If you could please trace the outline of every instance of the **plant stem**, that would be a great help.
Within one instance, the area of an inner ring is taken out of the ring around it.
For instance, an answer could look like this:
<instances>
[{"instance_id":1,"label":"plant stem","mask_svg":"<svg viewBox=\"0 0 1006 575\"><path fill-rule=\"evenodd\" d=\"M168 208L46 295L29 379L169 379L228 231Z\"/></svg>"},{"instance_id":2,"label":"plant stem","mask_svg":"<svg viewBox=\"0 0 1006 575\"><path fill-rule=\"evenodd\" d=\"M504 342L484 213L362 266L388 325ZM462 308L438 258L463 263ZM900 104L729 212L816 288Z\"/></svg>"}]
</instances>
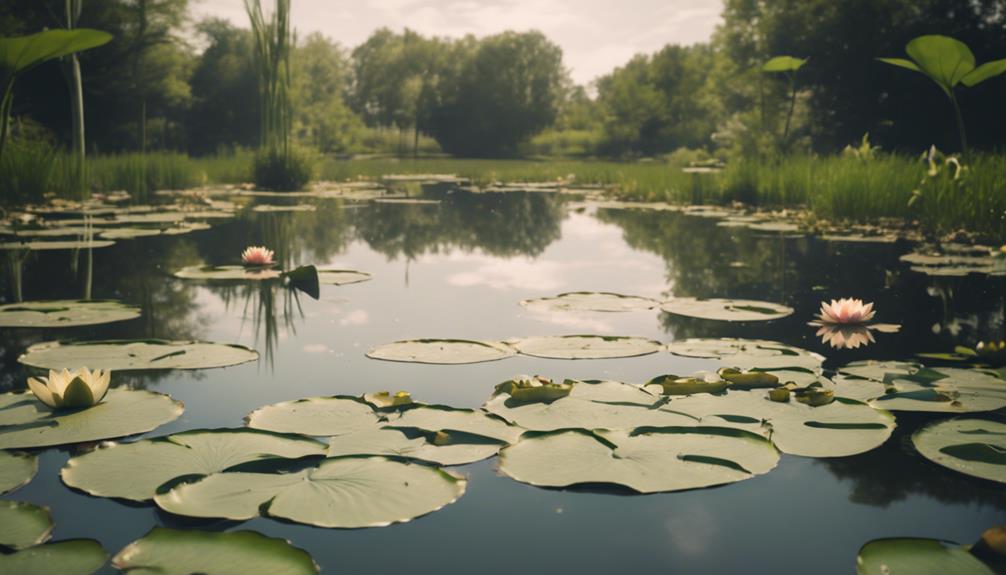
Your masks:
<instances>
[{"instance_id":1,"label":"plant stem","mask_svg":"<svg viewBox=\"0 0 1006 575\"><path fill-rule=\"evenodd\" d=\"M0 159L2 159L4 150L6 143L8 134L11 111L12 111L14 78L11 76L4 90L3 97L0 101Z\"/></svg>"},{"instance_id":2,"label":"plant stem","mask_svg":"<svg viewBox=\"0 0 1006 575\"><path fill-rule=\"evenodd\" d=\"M788 136L791 124L791 120L794 112L797 92L796 83L796 75L794 71L790 76L791 90L790 104L787 115L783 136L783 142L784 150L788 149L789 137Z\"/></svg>"},{"instance_id":3,"label":"plant stem","mask_svg":"<svg viewBox=\"0 0 1006 575\"><path fill-rule=\"evenodd\" d=\"M958 129L959 137L961 142L962 154L967 155L968 153L968 146L963 118L958 102L952 91L950 94L950 99L955 113L955 117Z\"/></svg>"}]
</instances>

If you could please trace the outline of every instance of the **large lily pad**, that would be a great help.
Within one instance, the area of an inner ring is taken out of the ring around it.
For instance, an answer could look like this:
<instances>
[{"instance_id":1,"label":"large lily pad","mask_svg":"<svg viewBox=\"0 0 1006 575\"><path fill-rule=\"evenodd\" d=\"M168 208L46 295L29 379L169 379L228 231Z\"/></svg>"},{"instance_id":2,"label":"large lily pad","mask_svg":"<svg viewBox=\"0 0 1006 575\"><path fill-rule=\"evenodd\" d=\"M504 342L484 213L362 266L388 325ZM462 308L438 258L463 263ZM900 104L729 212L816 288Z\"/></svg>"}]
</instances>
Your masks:
<instances>
[{"instance_id":1,"label":"large lily pad","mask_svg":"<svg viewBox=\"0 0 1006 575\"><path fill-rule=\"evenodd\" d=\"M720 339L688 339L667 344L667 349L673 354L686 357L716 359L722 366L743 369L774 369L801 368L819 371L824 360L822 356L803 349L772 341L724 338Z\"/></svg>"},{"instance_id":2,"label":"large lily pad","mask_svg":"<svg viewBox=\"0 0 1006 575\"><path fill-rule=\"evenodd\" d=\"M438 364L465 364L499 360L513 356L515 352L511 347L501 342L447 339L421 339L396 342L379 346L369 351L366 356L374 359L403 362Z\"/></svg>"},{"instance_id":3,"label":"large lily pad","mask_svg":"<svg viewBox=\"0 0 1006 575\"><path fill-rule=\"evenodd\" d=\"M539 433L529 433L516 444L503 449L500 454L500 470L515 480L539 486L554 487L601 483L621 485L642 493L683 490L726 484L750 478L769 471L778 464L779 454L769 441L759 435L736 429L712 427L661 427L623 431L578 429Z\"/></svg>"},{"instance_id":4,"label":"large lily pad","mask_svg":"<svg viewBox=\"0 0 1006 575\"><path fill-rule=\"evenodd\" d=\"M49 539L53 528L52 519L47 509L28 503L5 500L0 500L0 546L12 549L21 549L40 544Z\"/></svg>"},{"instance_id":5,"label":"large lily pad","mask_svg":"<svg viewBox=\"0 0 1006 575\"><path fill-rule=\"evenodd\" d=\"M141 309L112 300L53 300L24 302L0 305L0 327L47 328L67 327L102 324L133 319L141 315Z\"/></svg>"},{"instance_id":6,"label":"large lily pad","mask_svg":"<svg viewBox=\"0 0 1006 575\"><path fill-rule=\"evenodd\" d=\"M5 250L21 250L38 251L61 250L94 249L103 248L112 246L116 242L109 240L81 240L77 241L44 241L10 242L0 243L0 251Z\"/></svg>"},{"instance_id":7,"label":"large lily pad","mask_svg":"<svg viewBox=\"0 0 1006 575\"><path fill-rule=\"evenodd\" d=\"M978 419L952 419L931 424L913 434L912 441L918 451L929 460L958 472L985 479L1006 483L1006 424L1000 422Z\"/></svg>"},{"instance_id":8,"label":"large lily pad","mask_svg":"<svg viewBox=\"0 0 1006 575\"><path fill-rule=\"evenodd\" d=\"M341 457L324 460L319 466L290 473L222 473L211 475L194 483L182 484L154 499L163 510L180 515L245 520L263 515L321 527L340 528L378 527L409 520L437 510L459 498L465 491L467 481L436 468L416 463L406 463L383 457Z\"/></svg>"},{"instance_id":9,"label":"large lily pad","mask_svg":"<svg viewBox=\"0 0 1006 575\"><path fill-rule=\"evenodd\" d=\"M359 398L348 396L332 396L307 398L273 404L256 409L246 417L247 425L252 428L284 433L294 433L313 436L337 436L375 428L382 417L376 413L374 406Z\"/></svg>"},{"instance_id":10,"label":"large lily pad","mask_svg":"<svg viewBox=\"0 0 1006 575\"><path fill-rule=\"evenodd\" d=\"M638 337L589 335L566 335L564 336L541 336L524 338L514 341L513 345L521 354L550 359L600 359L633 357L651 354L661 350L663 346L660 342Z\"/></svg>"},{"instance_id":11,"label":"large lily pad","mask_svg":"<svg viewBox=\"0 0 1006 575\"><path fill-rule=\"evenodd\" d=\"M386 427L407 428L415 428L435 432L460 432L477 435L508 443L514 443L524 430L508 424L505 419L480 409L465 409L439 405L412 404L390 413L386 414Z\"/></svg>"},{"instance_id":12,"label":"large lily pad","mask_svg":"<svg viewBox=\"0 0 1006 575\"><path fill-rule=\"evenodd\" d=\"M81 366L117 371L172 369L203 369L233 366L257 360L259 356L256 351L242 345L192 341L142 340L107 340L101 341L67 342L44 342L32 345L17 360L27 366L45 369L77 368Z\"/></svg>"},{"instance_id":13,"label":"large lily pad","mask_svg":"<svg viewBox=\"0 0 1006 575\"><path fill-rule=\"evenodd\" d=\"M16 490L31 481L38 469L37 457L29 454L0 450L0 495L6 494Z\"/></svg>"},{"instance_id":14,"label":"large lily pad","mask_svg":"<svg viewBox=\"0 0 1006 575\"><path fill-rule=\"evenodd\" d=\"M751 300L686 298L682 297L672 299L660 305L662 310L669 313L682 316L724 321L759 321L779 319L790 315L795 311L791 308L780 304Z\"/></svg>"},{"instance_id":15,"label":"large lily pad","mask_svg":"<svg viewBox=\"0 0 1006 575\"><path fill-rule=\"evenodd\" d=\"M313 575L320 571L307 552L291 545L287 540L269 537L253 531L242 531L218 533L195 530L178 530L155 527L147 535L123 548L112 560L112 566L132 575L189 575L193 574L232 575L246 575L254 573L267 573L271 575Z\"/></svg>"},{"instance_id":16,"label":"large lily pad","mask_svg":"<svg viewBox=\"0 0 1006 575\"><path fill-rule=\"evenodd\" d=\"M262 213L287 212L313 212L317 210L316 206L309 204L296 204L286 205L264 204L258 204L253 207L251 211Z\"/></svg>"},{"instance_id":17,"label":"large lily pad","mask_svg":"<svg viewBox=\"0 0 1006 575\"><path fill-rule=\"evenodd\" d=\"M282 276L282 271L278 269L259 267L247 267L239 265L227 265L223 266L188 266L172 274L178 278L211 281L258 281L278 279Z\"/></svg>"},{"instance_id":18,"label":"large lily pad","mask_svg":"<svg viewBox=\"0 0 1006 575\"><path fill-rule=\"evenodd\" d=\"M857 561L857 575L995 575L995 571L959 545L939 540L916 538L890 538L870 541L860 549Z\"/></svg>"},{"instance_id":19,"label":"large lily pad","mask_svg":"<svg viewBox=\"0 0 1006 575\"><path fill-rule=\"evenodd\" d=\"M6 555L0 555L0 573L16 575L91 575L103 566L109 557L99 542L87 539L54 542L35 546Z\"/></svg>"},{"instance_id":20,"label":"large lily pad","mask_svg":"<svg viewBox=\"0 0 1006 575\"><path fill-rule=\"evenodd\" d=\"M649 298L606 292L568 292L552 297L524 300L520 304L532 310L547 312L623 312L645 310L651 309L659 305L657 301Z\"/></svg>"},{"instance_id":21,"label":"large lily pad","mask_svg":"<svg viewBox=\"0 0 1006 575\"><path fill-rule=\"evenodd\" d=\"M65 484L95 496L118 498L139 501L152 500L158 487L179 477L203 476L227 470L242 464L274 459L293 459L326 454L326 445L302 436L276 434L252 429L215 429L188 431L167 436L127 443L104 445L91 452L70 459L60 473Z\"/></svg>"},{"instance_id":22,"label":"large lily pad","mask_svg":"<svg viewBox=\"0 0 1006 575\"><path fill-rule=\"evenodd\" d=\"M354 270L326 269L318 269L319 282L324 285L344 285L368 281L372 279L372 275L368 273Z\"/></svg>"},{"instance_id":23,"label":"large lily pad","mask_svg":"<svg viewBox=\"0 0 1006 575\"><path fill-rule=\"evenodd\" d=\"M852 362L840 369L839 389L845 388L856 391L860 396L868 396L872 405L888 410L951 413L962 413L992 411L1006 407L1006 380L1001 379L993 372L980 369L944 368L927 368L917 363L905 362L867 362Z\"/></svg>"},{"instance_id":24,"label":"large lily pad","mask_svg":"<svg viewBox=\"0 0 1006 575\"><path fill-rule=\"evenodd\" d=\"M912 265L911 270L933 276L963 277L969 274L978 274L996 276L1006 275L1006 259L993 255L994 250L988 247L980 246L970 246L959 244L945 244L940 246L926 248L901 256L901 260Z\"/></svg>"},{"instance_id":25,"label":"large lily pad","mask_svg":"<svg viewBox=\"0 0 1006 575\"><path fill-rule=\"evenodd\" d=\"M0 449L17 448L31 448L89 442L144 433L178 418L183 412L182 404L165 395L147 391L135 390L110 389L102 402L93 407L74 411L53 411L38 400L30 393L14 393L0 394Z\"/></svg>"},{"instance_id":26,"label":"large lily pad","mask_svg":"<svg viewBox=\"0 0 1006 575\"><path fill-rule=\"evenodd\" d=\"M400 458L416 459L446 466L468 464L494 456L507 443L482 436L459 432L432 432L407 428L376 428L330 438L329 455L333 457L352 455L379 455Z\"/></svg>"}]
</instances>

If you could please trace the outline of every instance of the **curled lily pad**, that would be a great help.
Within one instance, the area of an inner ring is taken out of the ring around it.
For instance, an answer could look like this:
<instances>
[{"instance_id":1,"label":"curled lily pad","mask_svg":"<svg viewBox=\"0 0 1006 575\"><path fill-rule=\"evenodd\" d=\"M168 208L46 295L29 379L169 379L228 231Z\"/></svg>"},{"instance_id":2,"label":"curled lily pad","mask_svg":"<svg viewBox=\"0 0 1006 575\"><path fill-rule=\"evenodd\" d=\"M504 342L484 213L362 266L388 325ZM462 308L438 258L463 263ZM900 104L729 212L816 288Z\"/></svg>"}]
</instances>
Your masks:
<instances>
[{"instance_id":1,"label":"curled lily pad","mask_svg":"<svg viewBox=\"0 0 1006 575\"><path fill-rule=\"evenodd\" d=\"M233 366L257 360L259 356L256 351L242 345L191 341L143 340L107 340L101 341L67 342L45 342L32 345L17 359L21 364L42 369L74 368L85 365L91 368L118 371L172 369L203 369Z\"/></svg>"},{"instance_id":2,"label":"curled lily pad","mask_svg":"<svg viewBox=\"0 0 1006 575\"><path fill-rule=\"evenodd\" d=\"M508 443L478 435L452 431L448 432L442 431L432 432L409 428L376 428L334 437L329 440L329 455L333 457L352 455L377 455L420 460L446 466L468 464L494 456Z\"/></svg>"},{"instance_id":3,"label":"curled lily pad","mask_svg":"<svg viewBox=\"0 0 1006 575\"><path fill-rule=\"evenodd\" d=\"M380 346L369 351L366 356L374 359L403 362L438 364L465 364L499 360L513 356L515 352L511 347L501 342L447 339L421 339L401 341Z\"/></svg>"},{"instance_id":4,"label":"curled lily pad","mask_svg":"<svg viewBox=\"0 0 1006 575\"><path fill-rule=\"evenodd\" d=\"M60 473L64 483L91 495L141 501L152 499L158 487L176 478L206 475L227 470L242 464L274 459L292 459L323 455L326 449L324 444L306 437L276 434L252 429L215 429L188 431L167 436L127 443L104 445L91 452L71 458Z\"/></svg>"},{"instance_id":5,"label":"curled lily pad","mask_svg":"<svg viewBox=\"0 0 1006 575\"><path fill-rule=\"evenodd\" d=\"M560 383L540 376L529 377L521 376L497 385L495 389L495 394L504 393L510 395L508 400L511 404L530 403L548 403L569 395L573 388L573 382L568 381Z\"/></svg>"},{"instance_id":6,"label":"curled lily pad","mask_svg":"<svg viewBox=\"0 0 1006 575\"><path fill-rule=\"evenodd\" d=\"M916 448L923 456L937 464L968 475L1006 484L1006 424L1000 422L978 419L952 419L931 424L913 434L912 441Z\"/></svg>"},{"instance_id":7,"label":"curled lily pad","mask_svg":"<svg viewBox=\"0 0 1006 575\"><path fill-rule=\"evenodd\" d=\"M104 324L132 319L141 316L141 311L138 307L130 306L114 300L53 300L24 302L0 305L0 327L49 328Z\"/></svg>"},{"instance_id":8,"label":"curled lily pad","mask_svg":"<svg viewBox=\"0 0 1006 575\"><path fill-rule=\"evenodd\" d=\"M12 492L30 482L38 470L38 462L36 457L29 454L0 450L0 495Z\"/></svg>"},{"instance_id":9,"label":"curled lily pad","mask_svg":"<svg viewBox=\"0 0 1006 575\"><path fill-rule=\"evenodd\" d=\"M587 312L625 312L651 309L659 305L658 301L648 298L605 292L568 292L552 297L527 300L521 301L521 305L533 310L549 312L562 311Z\"/></svg>"},{"instance_id":10,"label":"curled lily pad","mask_svg":"<svg viewBox=\"0 0 1006 575\"><path fill-rule=\"evenodd\" d=\"M544 487L566 487L574 485L600 483L622 485L640 493L649 493L700 488L736 482L766 473L778 464L779 454L769 441L758 435L737 429L714 427L660 427L624 431L574 429L540 433L529 433L518 443L503 449L500 454L500 471L518 481Z\"/></svg>"},{"instance_id":11,"label":"curled lily pad","mask_svg":"<svg viewBox=\"0 0 1006 575\"><path fill-rule=\"evenodd\" d=\"M262 515L321 527L338 528L378 527L407 521L437 510L457 500L465 492L466 480L436 468L416 463L406 463L379 456L355 457L351 456L327 459L317 466L290 473L254 473L238 472L213 474L194 483L182 484L156 497L155 501L164 511L187 516L246 520Z\"/></svg>"},{"instance_id":12,"label":"curled lily pad","mask_svg":"<svg viewBox=\"0 0 1006 575\"><path fill-rule=\"evenodd\" d=\"M789 316L795 311L791 308L777 303L748 300L687 298L683 297L672 299L662 304L661 309L671 314L704 319L727 321L760 321L777 319Z\"/></svg>"},{"instance_id":13,"label":"curled lily pad","mask_svg":"<svg viewBox=\"0 0 1006 575\"><path fill-rule=\"evenodd\" d=\"M770 370L791 368L808 369L819 372L824 358L818 354L774 341L724 338L720 339L688 339L667 344L667 349L673 354L686 357L716 359L722 366L742 369L755 369Z\"/></svg>"},{"instance_id":14,"label":"curled lily pad","mask_svg":"<svg viewBox=\"0 0 1006 575\"><path fill-rule=\"evenodd\" d=\"M225 266L192 266L181 269L173 274L176 278L187 279L193 279L211 281L258 281L278 279L282 276L282 270L265 267L247 267L239 265L227 265Z\"/></svg>"},{"instance_id":15,"label":"curled lily pad","mask_svg":"<svg viewBox=\"0 0 1006 575\"><path fill-rule=\"evenodd\" d=\"M40 544L49 539L53 528L52 519L47 509L28 503L5 500L0 500L0 547L5 547L11 549L22 549Z\"/></svg>"},{"instance_id":16,"label":"curled lily pad","mask_svg":"<svg viewBox=\"0 0 1006 575\"><path fill-rule=\"evenodd\" d=\"M240 531L219 533L194 530L179 530L156 527L143 537L129 544L112 559L112 566L126 573L137 575L187 575L201 573L216 575L247 575L251 573L267 573L271 575L313 575L319 572L318 567L307 552L293 546L286 540L269 537L253 531Z\"/></svg>"},{"instance_id":17,"label":"curled lily pad","mask_svg":"<svg viewBox=\"0 0 1006 575\"><path fill-rule=\"evenodd\" d=\"M80 410L54 411L44 405L30 393L14 393L0 394L0 449L41 447L88 442L148 432L179 417L183 411L182 404L165 395L147 391L135 390L110 389L102 402L92 407Z\"/></svg>"},{"instance_id":18,"label":"curled lily pad","mask_svg":"<svg viewBox=\"0 0 1006 575\"><path fill-rule=\"evenodd\" d=\"M91 575L103 566L108 558L108 554L98 541L87 539L75 539L38 545L6 555L0 555L0 573L23 575Z\"/></svg>"},{"instance_id":19,"label":"curled lily pad","mask_svg":"<svg viewBox=\"0 0 1006 575\"><path fill-rule=\"evenodd\" d=\"M890 538L870 541L860 549L857 560L857 575L995 575L995 571L965 549L955 544L939 540L916 538Z\"/></svg>"},{"instance_id":20,"label":"curled lily pad","mask_svg":"<svg viewBox=\"0 0 1006 575\"><path fill-rule=\"evenodd\" d=\"M699 393L708 393L713 394L722 393L730 386L730 382L721 379L717 376L709 377L700 377L696 376L684 377L668 374L653 378L645 384L646 387L653 386L661 393L665 395L689 395Z\"/></svg>"},{"instance_id":21,"label":"curled lily pad","mask_svg":"<svg viewBox=\"0 0 1006 575\"><path fill-rule=\"evenodd\" d=\"M550 359L600 359L634 357L651 354L661 350L663 346L660 342L638 337L589 335L565 335L563 336L543 336L523 338L515 341L513 345L521 354Z\"/></svg>"},{"instance_id":22,"label":"curled lily pad","mask_svg":"<svg viewBox=\"0 0 1006 575\"><path fill-rule=\"evenodd\" d=\"M371 274L364 272L352 270L328 269L318 269L319 282L324 285L344 285L368 281L372 279Z\"/></svg>"},{"instance_id":23,"label":"curled lily pad","mask_svg":"<svg viewBox=\"0 0 1006 575\"><path fill-rule=\"evenodd\" d=\"M5 250L23 250L36 251L59 250L95 249L113 246L115 242L110 240L80 240L78 241L44 241L10 242L0 243L0 251Z\"/></svg>"},{"instance_id":24,"label":"curled lily pad","mask_svg":"<svg viewBox=\"0 0 1006 575\"><path fill-rule=\"evenodd\" d=\"M258 408L246 417L247 425L252 428L284 433L296 433L313 436L336 436L375 428L381 419L372 405L359 398L348 396L333 396L331 397L315 397L283 402Z\"/></svg>"},{"instance_id":25,"label":"curled lily pad","mask_svg":"<svg viewBox=\"0 0 1006 575\"><path fill-rule=\"evenodd\" d=\"M1006 407L1006 381L998 377L996 373L980 369L944 368L928 368L916 363L904 362L855 362L840 368L839 393L844 388L861 396L867 396L873 406L889 410L958 413L992 411Z\"/></svg>"}]
</instances>

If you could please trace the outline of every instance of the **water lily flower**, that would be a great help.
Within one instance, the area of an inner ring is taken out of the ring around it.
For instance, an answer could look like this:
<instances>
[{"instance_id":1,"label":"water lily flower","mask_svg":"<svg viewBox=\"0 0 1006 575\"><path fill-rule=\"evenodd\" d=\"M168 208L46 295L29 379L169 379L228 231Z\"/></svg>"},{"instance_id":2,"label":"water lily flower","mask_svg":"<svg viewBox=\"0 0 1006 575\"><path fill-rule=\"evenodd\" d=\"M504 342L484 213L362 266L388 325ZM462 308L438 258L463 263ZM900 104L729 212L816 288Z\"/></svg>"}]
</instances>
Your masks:
<instances>
[{"instance_id":1,"label":"water lily flower","mask_svg":"<svg viewBox=\"0 0 1006 575\"><path fill-rule=\"evenodd\" d=\"M870 321L874 316L873 303L865 304L859 299L844 298L837 300L832 300L830 303L826 302L822 302L819 317L820 321L826 324L841 324L848 325L861 324Z\"/></svg>"},{"instance_id":2,"label":"water lily flower","mask_svg":"<svg viewBox=\"0 0 1006 575\"><path fill-rule=\"evenodd\" d=\"M65 368L61 371L50 370L48 377L28 378L27 382L30 390L41 402L53 409L90 407L100 402L108 391L111 371L97 369L91 372L86 368L71 371Z\"/></svg>"},{"instance_id":3,"label":"water lily flower","mask_svg":"<svg viewBox=\"0 0 1006 575\"><path fill-rule=\"evenodd\" d=\"M274 252L263 246L250 246L245 249L241 255L243 264L247 266L263 266L272 265L274 262L273 258Z\"/></svg>"}]
</instances>

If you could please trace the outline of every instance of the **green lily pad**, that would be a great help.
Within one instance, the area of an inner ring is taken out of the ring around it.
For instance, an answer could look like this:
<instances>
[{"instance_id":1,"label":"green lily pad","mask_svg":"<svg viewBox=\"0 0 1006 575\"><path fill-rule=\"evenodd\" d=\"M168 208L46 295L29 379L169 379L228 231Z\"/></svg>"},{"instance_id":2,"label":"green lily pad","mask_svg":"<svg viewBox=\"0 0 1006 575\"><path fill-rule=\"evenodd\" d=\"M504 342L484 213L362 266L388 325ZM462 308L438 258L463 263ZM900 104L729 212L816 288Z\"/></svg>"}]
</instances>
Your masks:
<instances>
[{"instance_id":1,"label":"green lily pad","mask_svg":"<svg viewBox=\"0 0 1006 575\"><path fill-rule=\"evenodd\" d=\"M526 300L520 301L522 305L532 310L546 312L623 312L649 310L659 305L658 301L648 298L605 292L568 292L552 297Z\"/></svg>"},{"instance_id":2,"label":"green lily pad","mask_svg":"<svg viewBox=\"0 0 1006 575\"><path fill-rule=\"evenodd\" d=\"M79 539L49 543L35 546L6 555L0 555L0 573L22 575L91 575L103 566L108 558L108 554L98 541L87 539Z\"/></svg>"},{"instance_id":3,"label":"green lily pad","mask_svg":"<svg viewBox=\"0 0 1006 575\"><path fill-rule=\"evenodd\" d=\"M5 250L23 250L36 251L59 250L96 249L112 246L116 242L109 240L82 240L78 241L40 241L18 242L10 242L0 243L0 251Z\"/></svg>"},{"instance_id":4,"label":"green lily pad","mask_svg":"<svg viewBox=\"0 0 1006 575\"><path fill-rule=\"evenodd\" d=\"M178 418L183 412L182 404L163 394L139 390L110 389L102 402L90 408L73 411L53 411L38 400L30 393L12 393L0 394L0 449L42 447L89 442L144 433Z\"/></svg>"},{"instance_id":5,"label":"green lily pad","mask_svg":"<svg viewBox=\"0 0 1006 575\"><path fill-rule=\"evenodd\" d=\"M269 537L253 531L240 531L219 533L194 530L179 530L155 527L147 535L123 548L112 560L112 566L132 575L189 575L196 574L229 575L247 575L253 573L267 573L271 575L314 575L320 570L307 552L293 546L286 540Z\"/></svg>"},{"instance_id":6,"label":"green lily pad","mask_svg":"<svg viewBox=\"0 0 1006 575\"><path fill-rule=\"evenodd\" d=\"M321 527L338 528L378 527L407 521L437 510L457 500L465 491L467 481L436 468L416 463L406 463L379 456L343 457L327 459L318 466L289 473L217 473L193 483L182 484L156 497L155 502L166 511L184 516L246 520L262 515Z\"/></svg>"},{"instance_id":7,"label":"green lily pad","mask_svg":"<svg viewBox=\"0 0 1006 575\"><path fill-rule=\"evenodd\" d=\"M381 420L373 406L359 398L348 396L332 396L307 398L273 404L256 409L245 418L248 427L282 433L295 433L312 436L337 436L375 428Z\"/></svg>"},{"instance_id":8,"label":"green lily pad","mask_svg":"<svg viewBox=\"0 0 1006 575\"><path fill-rule=\"evenodd\" d=\"M524 430L511 426L505 419L481 409L465 409L439 405L413 404L387 414L385 427L404 428L416 428L433 432L460 432L482 436L506 443L515 443Z\"/></svg>"},{"instance_id":9,"label":"green lily pad","mask_svg":"<svg viewBox=\"0 0 1006 575\"><path fill-rule=\"evenodd\" d=\"M799 348L772 341L724 338L720 339L688 339L667 344L667 349L673 354L685 357L716 359L721 366L742 369L760 369L764 370L793 368L808 369L819 372L824 358L818 354Z\"/></svg>"},{"instance_id":10,"label":"green lily pad","mask_svg":"<svg viewBox=\"0 0 1006 575\"><path fill-rule=\"evenodd\" d=\"M197 231L209 230L212 227L208 224L197 222L183 222L176 225L164 228L125 227L110 229L102 231L99 235L102 239L113 240L124 240L156 236L172 236L181 235Z\"/></svg>"},{"instance_id":11,"label":"green lily pad","mask_svg":"<svg viewBox=\"0 0 1006 575\"><path fill-rule=\"evenodd\" d=\"M240 345L208 342L153 340L107 340L101 341L66 342L45 342L32 345L17 359L21 364L42 369L77 368L84 365L90 368L118 371L171 369L203 369L233 366L257 360L259 356L256 351Z\"/></svg>"},{"instance_id":12,"label":"green lily pad","mask_svg":"<svg viewBox=\"0 0 1006 575\"><path fill-rule=\"evenodd\" d=\"M436 364L465 364L501 360L512 356L516 353L510 346L501 342L447 339L420 339L394 342L380 346L369 351L367 357L380 360L404 362Z\"/></svg>"},{"instance_id":13,"label":"green lily pad","mask_svg":"<svg viewBox=\"0 0 1006 575\"><path fill-rule=\"evenodd\" d=\"M995 372L978 369L969 369L942 367L928 368L916 363L902 362L854 362L838 369L844 377L839 379L839 390L844 387L856 390L860 396L869 395L870 403L879 408L898 411L913 411L951 413L964 413L992 411L1006 407L1006 380L999 378Z\"/></svg>"},{"instance_id":14,"label":"green lily pad","mask_svg":"<svg viewBox=\"0 0 1006 575\"><path fill-rule=\"evenodd\" d=\"M998 276L1006 275L1006 259L994 256L992 249L982 246L968 246L960 244L946 244L924 249L901 256L900 260L912 265L911 270L933 276L962 277L971 274Z\"/></svg>"},{"instance_id":15,"label":"green lily pad","mask_svg":"<svg viewBox=\"0 0 1006 575\"><path fill-rule=\"evenodd\" d=\"M513 345L519 353L530 356L553 359L600 359L633 357L652 354L661 350L664 346L660 342L638 337L589 335L567 335L563 336L542 336L525 338L514 341Z\"/></svg>"},{"instance_id":16,"label":"green lily pad","mask_svg":"<svg viewBox=\"0 0 1006 575\"><path fill-rule=\"evenodd\" d=\"M43 543L50 538L53 527L52 519L47 509L28 503L5 500L0 500L0 546L12 549L22 549Z\"/></svg>"},{"instance_id":17,"label":"green lily pad","mask_svg":"<svg viewBox=\"0 0 1006 575\"><path fill-rule=\"evenodd\" d=\"M736 429L712 427L661 427L625 431L572 429L540 433L529 433L518 443L503 449L500 454L500 471L518 481L544 487L566 487L575 485L600 483L622 485L640 493L649 493L692 489L732 483L766 473L778 464L779 454L770 442L759 435Z\"/></svg>"},{"instance_id":18,"label":"green lily pad","mask_svg":"<svg viewBox=\"0 0 1006 575\"><path fill-rule=\"evenodd\" d=\"M368 281L372 279L372 275L368 273L354 270L324 269L318 269L319 282L324 285L344 285Z\"/></svg>"},{"instance_id":19,"label":"green lily pad","mask_svg":"<svg viewBox=\"0 0 1006 575\"><path fill-rule=\"evenodd\" d=\"M258 281L278 279L282 276L282 270L266 267L231 265L224 266L191 266L183 268L173 274L175 278L213 281Z\"/></svg>"},{"instance_id":20,"label":"green lily pad","mask_svg":"<svg viewBox=\"0 0 1006 575\"><path fill-rule=\"evenodd\" d=\"M90 452L70 459L60 473L64 484L95 496L142 501L153 499L158 487L179 477L203 476L227 470L245 463L276 459L294 459L325 454L325 445L309 438L292 435L283 435L251 429L215 429L188 431L167 436L127 443L104 445Z\"/></svg>"},{"instance_id":21,"label":"green lily pad","mask_svg":"<svg viewBox=\"0 0 1006 575\"><path fill-rule=\"evenodd\" d=\"M53 300L24 302L0 305L0 327L51 328L102 324L133 319L141 315L141 309L112 300Z\"/></svg>"},{"instance_id":22,"label":"green lily pad","mask_svg":"<svg viewBox=\"0 0 1006 575\"><path fill-rule=\"evenodd\" d=\"M964 474L1006 484L1006 424L1000 422L977 419L953 419L933 423L912 434L912 441L919 453L935 463Z\"/></svg>"},{"instance_id":23,"label":"green lily pad","mask_svg":"<svg viewBox=\"0 0 1006 575\"><path fill-rule=\"evenodd\" d=\"M857 560L857 575L996 575L992 569L963 548L951 543L932 539L912 538L890 538L870 541L860 549Z\"/></svg>"},{"instance_id":24,"label":"green lily pad","mask_svg":"<svg viewBox=\"0 0 1006 575\"><path fill-rule=\"evenodd\" d=\"M407 428L375 428L330 438L329 443L329 455L333 457L356 455L376 455L420 460L447 466L468 464L494 456L508 443L482 436L459 432L432 432Z\"/></svg>"},{"instance_id":25,"label":"green lily pad","mask_svg":"<svg viewBox=\"0 0 1006 575\"><path fill-rule=\"evenodd\" d=\"M661 309L666 312L677 315L704 319L724 321L760 321L777 319L789 316L795 311L791 308L780 304L751 300L686 298L682 297L672 299L662 304Z\"/></svg>"},{"instance_id":26,"label":"green lily pad","mask_svg":"<svg viewBox=\"0 0 1006 575\"><path fill-rule=\"evenodd\" d=\"M316 206L309 204L277 205L269 204L258 204L253 207L251 211L262 213L287 212L313 212L317 210Z\"/></svg>"},{"instance_id":27,"label":"green lily pad","mask_svg":"<svg viewBox=\"0 0 1006 575\"><path fill-rule=\"evenodd\" d=\"M30 482L37 472L38 468L37 457L29 454L0 450L0 495L12 492Z\"/></svg>"}]
</instances>

